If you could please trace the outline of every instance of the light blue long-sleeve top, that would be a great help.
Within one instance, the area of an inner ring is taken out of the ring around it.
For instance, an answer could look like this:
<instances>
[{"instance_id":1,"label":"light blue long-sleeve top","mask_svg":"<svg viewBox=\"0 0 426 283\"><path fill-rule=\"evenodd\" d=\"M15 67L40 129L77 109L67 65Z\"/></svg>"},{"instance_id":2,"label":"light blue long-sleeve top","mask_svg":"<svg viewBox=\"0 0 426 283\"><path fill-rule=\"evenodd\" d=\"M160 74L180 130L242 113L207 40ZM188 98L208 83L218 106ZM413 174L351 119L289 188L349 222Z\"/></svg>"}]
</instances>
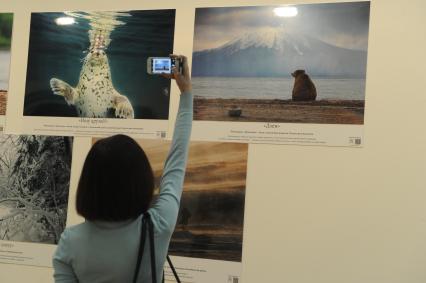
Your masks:
<instances>
[{"instance_id":1,"label":"light blue long-sleeve top","mask_svg":"<svg viewBox=\"0 0 426 283\"><path fill-rule=\"evenodd\" d=\"M136 219L122 222L97 222L86 221L78 225L69 227L64 230L53 258L54 276L55 282L105 283L109 282L120 283L132 282L136 263L140 237L141 225L141 216ZM149 210L154 224L154 231L157 273L157 279L160 283L163 275L163 269L171 237L176 224L185 173L193 115L193 101L191 92L181 93L175 128L171 146L165 165L160 185L160 194ZM139 274L138 282L148 283L152 282L149 244L148 239L145 244L144 253Z\"/></svg>"}]
</instances>

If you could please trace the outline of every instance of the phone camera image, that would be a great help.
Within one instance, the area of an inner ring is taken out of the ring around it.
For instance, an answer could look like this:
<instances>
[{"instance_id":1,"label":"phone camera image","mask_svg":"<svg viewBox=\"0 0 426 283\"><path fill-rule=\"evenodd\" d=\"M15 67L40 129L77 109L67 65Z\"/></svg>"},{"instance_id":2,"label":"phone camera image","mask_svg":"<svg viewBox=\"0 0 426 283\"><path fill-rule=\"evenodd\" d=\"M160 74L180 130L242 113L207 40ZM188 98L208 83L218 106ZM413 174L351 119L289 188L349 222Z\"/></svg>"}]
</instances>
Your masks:
<instances>
[{"instance_id":1,"label":"phone camera image","mask_svg":"<svg viewBox=\"0 0 426 283\"><path fill-rule=\"evenodd\" d=\"M162 73L166 73L170 74L171 72L172 67L172 63L170 58L154 58L153 61L153 73L159 74Z\"/></svg>"}]
</instances>

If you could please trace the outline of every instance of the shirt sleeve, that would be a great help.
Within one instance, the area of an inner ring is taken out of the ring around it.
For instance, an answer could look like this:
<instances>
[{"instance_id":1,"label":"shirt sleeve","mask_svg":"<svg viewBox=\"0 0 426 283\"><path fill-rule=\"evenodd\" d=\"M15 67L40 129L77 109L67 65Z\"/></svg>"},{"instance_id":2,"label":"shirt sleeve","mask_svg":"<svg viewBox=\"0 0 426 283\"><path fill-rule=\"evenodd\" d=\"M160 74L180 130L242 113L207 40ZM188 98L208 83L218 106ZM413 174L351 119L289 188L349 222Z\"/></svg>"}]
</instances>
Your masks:
<instances>
[{"instance_id":1,"label":"shirt sleeve","mask_svg":"<svg viewBox=\"0 0 426 283\"><path fill-rule=\"evenodd\" d=\"M71 265L71 258L70 254L71 250L69 246L69 242L67 230L65 230L62 234L53 258L54 277L55 283L78 283L78 280L75 274Z\"/></svg>"},{"instance_id":2,"label":"shirt sleeve","mask_svg":"<svg viewBox=\"0 0 426 283\"><path fill-rule=\"evenodd\" d=\"M182 192L186 166L192 125L193 113L193 98L191 92L183 92L180 97L179 108L176 120L171 147L166 160L160 184L160 192L158 197L150 210L151 214L159 220L158 224L167 229L173 231L176 223L180 202Z\"/></svg>"}]
</instances>

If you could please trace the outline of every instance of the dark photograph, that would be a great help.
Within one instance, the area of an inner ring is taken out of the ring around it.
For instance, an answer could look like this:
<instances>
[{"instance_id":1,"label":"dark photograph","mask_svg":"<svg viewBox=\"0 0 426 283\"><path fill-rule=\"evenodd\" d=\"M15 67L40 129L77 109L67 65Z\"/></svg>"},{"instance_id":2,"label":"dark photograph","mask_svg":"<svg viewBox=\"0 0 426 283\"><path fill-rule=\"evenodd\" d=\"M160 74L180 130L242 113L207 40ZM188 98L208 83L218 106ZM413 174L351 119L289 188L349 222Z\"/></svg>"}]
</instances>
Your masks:
<instances>
[{"instance_id":1,"label":"dark photograph","mask_svg":"<svg viewBox=\"0 0 426 283\"><path fill-rule=\"evenodd\" d=\"M204 142L191 142L182 198L176 229L172 237L169 249L170 255L218 260L241 262L242 252L245 197L247 166L248 145L236 143ZM170 146L169 142L149 140L140 140L139 142L148 156L154 171L158 188L165 160Z\"/></svg>"}]
</instances>

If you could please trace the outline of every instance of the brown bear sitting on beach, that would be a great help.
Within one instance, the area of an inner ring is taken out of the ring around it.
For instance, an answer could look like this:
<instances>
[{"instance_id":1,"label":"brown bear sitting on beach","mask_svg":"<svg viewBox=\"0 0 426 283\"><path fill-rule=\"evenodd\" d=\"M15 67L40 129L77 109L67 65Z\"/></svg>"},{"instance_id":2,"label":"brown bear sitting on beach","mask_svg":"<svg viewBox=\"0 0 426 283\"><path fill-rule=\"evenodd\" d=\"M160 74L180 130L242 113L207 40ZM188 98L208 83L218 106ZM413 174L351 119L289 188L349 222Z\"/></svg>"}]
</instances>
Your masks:
<instances>
[{"instance_id":1,"label":"brown bear sitting on beach","mask_svg":"<svg viewBox=\"0 0 426 283\"><path fill-rule=\"evenodd\" d=\"M305 72L305 70L297 70L291 74L295 79L294 85L292 93L292 100L295 101L312 101L316 100L317 92L314 84L310 78Z\"/></svg>"}]
</instances>

